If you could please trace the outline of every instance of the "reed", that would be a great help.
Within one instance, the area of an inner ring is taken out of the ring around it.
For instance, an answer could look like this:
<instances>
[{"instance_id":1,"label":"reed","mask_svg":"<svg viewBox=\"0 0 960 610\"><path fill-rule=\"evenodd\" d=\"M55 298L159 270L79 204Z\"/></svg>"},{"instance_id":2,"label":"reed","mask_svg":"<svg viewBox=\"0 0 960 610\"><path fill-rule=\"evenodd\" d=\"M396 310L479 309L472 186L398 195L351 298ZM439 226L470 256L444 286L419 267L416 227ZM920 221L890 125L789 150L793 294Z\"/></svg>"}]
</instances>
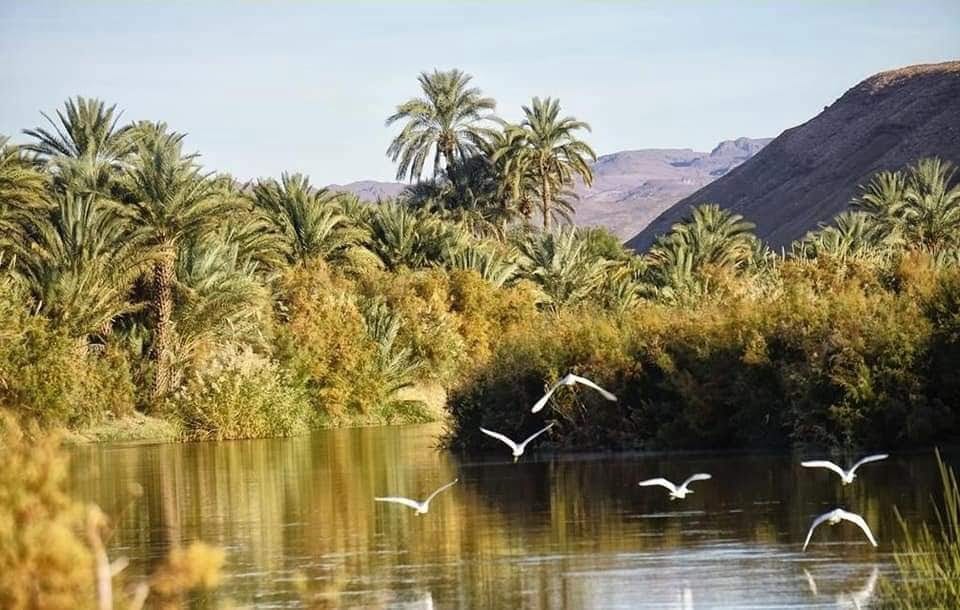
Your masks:
<instances>
[{"instance_id":1,"label":"reed","mask_svg":"<svg viewBox=\"0 0 960 610\"><path fill-rule=\"evenodd\" d=\"M937 450L936 456L942 484L942 501L938 503L934 500L936 520L934 526L924 522L919 527L911 526L897 510L897 516L904 539L895 546L894 557L898 573L896 578L884 584L882 607L907 609L960 608L960 489L955 471L947 466Z\"/></svg>"}]
</instances>

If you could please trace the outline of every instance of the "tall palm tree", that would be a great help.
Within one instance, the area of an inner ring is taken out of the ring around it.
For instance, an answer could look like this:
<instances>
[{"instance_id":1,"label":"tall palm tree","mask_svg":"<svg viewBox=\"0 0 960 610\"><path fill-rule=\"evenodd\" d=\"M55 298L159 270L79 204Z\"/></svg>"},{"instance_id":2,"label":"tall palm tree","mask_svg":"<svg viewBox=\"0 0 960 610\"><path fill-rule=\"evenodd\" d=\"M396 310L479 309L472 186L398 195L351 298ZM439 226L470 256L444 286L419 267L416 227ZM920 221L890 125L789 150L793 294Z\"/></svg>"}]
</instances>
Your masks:
<instances>
[{"instance_id":1,"label":"tall palm tree","mask_svg":"<svg viewBox=\"0 0 960 610\"><path fill-rule=\"evenodd\" d=\"M174 330L172 325L174 272L179 244L207 231L227 210L227 202L218 196L214 184L196 162L196 155L183 154L182 148L183 134L168 132L163 124L141 124L135 128L137 134L136 149L124 177L125 200L133 222L145 231L147 244L156 252L156 261L153 267L153 307L155 318L152 353L156 363L156 375L154 381L154 399L160 398L169 389L171 348Z\"/></svg>"},{"instance_id":2,"label":"tall palm tree","mask_svg":"<svg viewBox=\"0 0 960 610\"><path fill-rule=\"evenodd\" d=\"M484 96L479 88L469 86L473 77L457 69L446 71L422 72L418 78L424 97L411 98L398 106L395 113L386 119L386 126L405 120L403 128L390 144L386 154L394 161L399 161L396 177L401 181L408 175L412 181L420 178L427 160L432 157L434 175L439 177L440 171L458 159L465 159L477 152L488 129L486 124L494 120L492 112L495 108L495 100Z\"/></svg>"},{"instance_id":3,"label":"tall palm tree","mask_svg":"<svg viewBox=\"0 0 960 610\"><path fill-rule=\"evenodd\" d=\"M49 167L55 178L55 184L60 188L68 188L76 192L93 191L108 194L111 180L117 176L119 164L131 151L132 142L127 136L130 127L118 125L122 113L117 111L115 106L107 106L102 100L79 97L67 100L63 110L56 111L56 119L45 113L40 113L50 126L24 130L25 134L34 138L36 142L26 145L26 149L35 152Z\"/></svg>"},{"instance_id":4,"label":"tall palm tree","mask_svg":"<svg viewBox=\"0 0 960 610\"><path fill-rule=\"evenodd\" d=\"M502 160L507 174L513 178L515 189L523 182L523 176L529 175L532 179L539 204L544 228L549 229L550 221L558 206L565 201L569 207L569 194L564 195L566 189L572 186L574 178L578 177L588 186L592 183L593 175L590 162L596 160L596 154L588 144L578 138L578 132L583 130L590 131L590 125L571 116L560 117L560 102L555 99L534 97L531 106L523 106L524 118L520 124L507 127L504 145L494 156L495 161Z\"/></svg>"},{"instance_id":5,"label":"tall palm tree","mask_svg":"<svg viewBox=\"0 0 960 610\"><path fill-rule=\"evenodd\" d=\"M283 173L280 181L271 180L261 181L253 188L253 196L256 207L262 211L282 243L287 261L299 265L313 258L321 258L325 260L341 259L360 242L362 234L346 215L341 213L338 202L344 196L311 186L307 176Z\"/></svg>"},{"instance_id":6,"label":"tall palm tree","mask_svg":"<svg viewBox=\"0 0 960 610\"><path fill-rule=\"evenodd\" d=\"M522 132L512 128L510 124L505 124L503 129L491 131L486 140L481 154L490 161L497 183L497 195L512 216L522 218L528 225L531 221L536 199L536 180L529 168L518 158L521 151L518 140L522 140Z\"/></svg>"}]
</instances>

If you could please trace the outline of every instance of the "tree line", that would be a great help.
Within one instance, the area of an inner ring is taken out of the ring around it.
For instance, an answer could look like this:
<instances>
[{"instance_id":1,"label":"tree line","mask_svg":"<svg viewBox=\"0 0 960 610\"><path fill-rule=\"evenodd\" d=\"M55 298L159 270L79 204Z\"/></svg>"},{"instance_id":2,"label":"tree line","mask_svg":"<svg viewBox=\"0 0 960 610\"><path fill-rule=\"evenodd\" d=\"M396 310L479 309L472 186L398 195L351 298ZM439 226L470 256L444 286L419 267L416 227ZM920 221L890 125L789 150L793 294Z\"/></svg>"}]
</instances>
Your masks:
<instances>
[{"instance_id":1,"label":"tree line","mask_svg":"<svg viewBox=\"0 0 960 610\"><path fill-rule=\"evenodd\" d=\"M572 227L576 181L590 185L595 151L581 138L590 125L562 113L558 100L534 98L516 124L495 117L496 105L462 71L435 71L419 75L420 96L401 103L385 122L399 129L386 151L410 186L394 200L369 203L316 186L296 172L246 182L204 168L184 136L160 121L124 121L118 109L99 100L72 98L42 126L25 130L26 144L0 144L0 406L43 420L75 426L143 411L172 421L184 435L207 438L290 434L316 426L357 421L414 421L435 416L423 407L428 387L451 392L447 405L456 416L486 380L505 383L491 372L510 360L503 348L564 319L611 328L640 330L638 319L661 329L696 321L705 313L730 320L745 302L777 304L806 287L823 303L835 302L837 281L869 298L911 298L912 282L929 282L915 307L929 307L960 261L960 190L952 163L926 158L898 171L881 172L860 190L849 211L778 253L763 244L747 220L711 204L699 205L644 253L631 253L606 229ZM614 379L652 356L633 347L615 356ZM831 389L809 405L838 411L849 395ZM538 368L539 383L557 373L552 367L590 367L585 357ZM656 388L646 387L635 408L648 410ZM671 389L664 405L689 401ZM938 321L924 331L929 341L946 322ZM949 321L950 300L944 295L939 303ZM684 378L682 371L659 389Z\"/></svg>"}]
</instances>

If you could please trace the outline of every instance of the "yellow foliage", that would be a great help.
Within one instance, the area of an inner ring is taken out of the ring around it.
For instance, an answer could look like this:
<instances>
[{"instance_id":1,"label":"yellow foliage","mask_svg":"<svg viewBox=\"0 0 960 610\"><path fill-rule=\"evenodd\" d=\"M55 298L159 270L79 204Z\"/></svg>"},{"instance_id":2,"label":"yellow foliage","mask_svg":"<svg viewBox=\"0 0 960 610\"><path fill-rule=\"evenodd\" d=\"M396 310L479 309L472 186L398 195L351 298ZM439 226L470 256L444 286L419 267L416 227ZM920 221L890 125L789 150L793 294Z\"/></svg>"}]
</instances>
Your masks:
<instances>
[{"instance_id":1,"label":"yellow foliage","mask_svg":"<svg viewBox=\"0 0 960 610\"><path fill-rule=\"evenodd\" d=\"M0 423L0 505L0 607L10 610L53 610L91 607L94 598L92 556L82 537L83 508L65 493L67 459L60 451L57 436L38 434L35 429L25 433L10 415L4 415Z\"/></svg>"},{"instance_id":2,"label":"yellow foliage","mask_svg":"<svg viewBox=\"0 0 960 610\"><path fill-rule=\"evenodd\" d=\"M169 597L176 596L195 589L211 589L218 586L222 577L221 571L225 560L225 554L222 549L199 542L195 542L185 548L174 548L169 554L166 561L154 574L150 580L151 591L161 597Z\"/></svg>"}]
</instances>

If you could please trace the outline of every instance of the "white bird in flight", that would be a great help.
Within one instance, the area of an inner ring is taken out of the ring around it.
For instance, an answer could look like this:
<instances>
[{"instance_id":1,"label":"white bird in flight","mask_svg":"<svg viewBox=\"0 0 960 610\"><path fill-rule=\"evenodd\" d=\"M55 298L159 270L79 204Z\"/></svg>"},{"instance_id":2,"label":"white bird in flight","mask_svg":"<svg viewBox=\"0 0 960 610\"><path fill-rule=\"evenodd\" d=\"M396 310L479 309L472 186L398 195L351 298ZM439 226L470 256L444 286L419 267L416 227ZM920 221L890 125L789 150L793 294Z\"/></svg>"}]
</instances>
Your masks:
<instances>
[{"instance_id":1,"label":"white bird in flight","mask_svg":"<svg viewBox=\"0 0 960 610\"><path fill-rule=\"evenodd\" d=\"M453 481L442 486L436 490L422 502L403 497L374 497L375 501L382 502L398 503L409 507L415 510L417 515L426 514L429 509L429 505L433 498L445 490L457 483L458 479L453 480Z\"/></svg>"},{"instance_id":2,"label":"white bird in flight","mask_svg":"<svg viewBox=\"0 0 960 610\"><path fill-rule=\"evenodd\" d=\"M845 520L855 524L862 530L874 547L876 547L877 543L868 525L860 515L838 508L821 515L814 520L808 532L803 548L805 551L815 530L822 523L827 522L831 525L835 525Z\"/></svg>"},{"instance_id":3,"label":"white bird in flight","mask_svg":"<svg viewBox=\"0 0 960 610\"><path fill-rule=\"evenodd\" d=\"M555 421L530 436L521 443L517 444L511 439L504 435L481 427L480 430L485 434L502 442L511 448L515 463L523 453L528 443L554 426Z\"/></svg>"},{"instance_id":4,"label":"white bird in flight","mask_svg":"<svg viewBox=\"0 0 960 610\"><path fill-rule=\"evenodd\" d=\"M843 485L847 485L853 482L856 477L855 472L861 465L872 462L883 460L890 456L887 454L877 454L864 457L847 470L845 470L831 461L823 460L806 461L801 462L801 466L811 468L826 468L838 474L841 478Z\"/></svg>"},{"instance_id":5,"label":"white bird in flight","mask_svg":"<svg viewBox=\"0 0 960 610\"><path fill-rule=\"evenodd\" d=\"M639 486L661 486L669 490L671 500L678 499L682 499L687 495L694 492L687 488L692 482L711 479L713 477L709 474L699 473L691 476L687 479L678 487L673 483L664 478L658 478L646 480L639 483Z\"/></svg>"},{"instance_id":6,"label":"white bird in flight","mask_svg":"<svg viewBox=\"0 0 960 610\"><path fill-rule=\"evenodd\" d=\"M584 385L593 389L600 393L603 397L609 401L616 401L617 397L588 379L571 373L562 378L553 386L548 390L546 394L535 403L531 410L532 413L536 413L543 409L547 402L556 390L562 386L571 386L575 384L579 384Z\"/></svg>"}]
</instances>

